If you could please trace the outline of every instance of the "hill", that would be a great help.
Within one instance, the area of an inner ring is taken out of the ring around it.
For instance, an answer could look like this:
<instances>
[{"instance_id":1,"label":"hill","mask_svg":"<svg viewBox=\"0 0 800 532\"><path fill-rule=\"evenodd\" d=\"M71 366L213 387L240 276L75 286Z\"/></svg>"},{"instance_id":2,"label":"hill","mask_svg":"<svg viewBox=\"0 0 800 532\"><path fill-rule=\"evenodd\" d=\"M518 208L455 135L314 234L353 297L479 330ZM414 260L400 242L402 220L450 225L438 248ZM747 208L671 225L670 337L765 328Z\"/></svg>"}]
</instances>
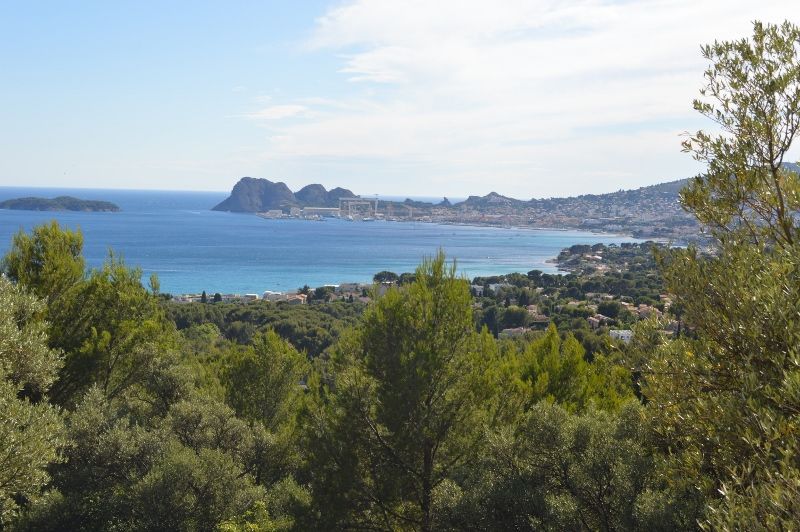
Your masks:
<instances>
[{"instance_id":1,"label":"hill","mask_svg":"<svg viewBox=\"0 0 800 532\"><path fill-rule=\"evenodd\" d=\"M270 210L286 210L292 207L337 207L339 198L346 197L357 197L354 193L346 189L338 188L327 191L324 186L317 184L307 185L294 194L284 182L274 182L261 178L243 177L237 182L228 198L214 207L211 210L237 212L264 212Z\"/></svg>"},{"instance_id":2,"label":"hill","mask_svg":"<svg viewBox=\"0 0 800 532\"><path fill-rule=\"evenodd\" d=\"M121 209L115 204L107 201L89 200L84 200L69 196L60 196L55 198L27 197L6 200L0 203L0 209L43 211L72 211L95 212L117 212Z\"/></svg>"}]
</instances>

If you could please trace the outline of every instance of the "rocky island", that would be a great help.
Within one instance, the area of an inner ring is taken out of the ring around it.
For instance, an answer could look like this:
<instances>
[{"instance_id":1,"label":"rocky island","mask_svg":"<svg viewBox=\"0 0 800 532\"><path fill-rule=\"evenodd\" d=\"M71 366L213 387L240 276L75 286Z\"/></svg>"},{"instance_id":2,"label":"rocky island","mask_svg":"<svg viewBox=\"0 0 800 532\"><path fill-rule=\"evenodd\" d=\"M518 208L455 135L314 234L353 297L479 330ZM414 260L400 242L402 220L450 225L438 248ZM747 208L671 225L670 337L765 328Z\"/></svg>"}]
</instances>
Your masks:
<instances>
[{"instance_id":1,"label":"rocky island","mask_svg":"<svg viewBox=\"0 0 800 532\"><path fill-rule=\"evenodd\" d=\"M70 211L93 212L117 212L121 209L115 204L107 201L91 200L84 200L69 196L60 196L55 198L26 197L7 200L0 202L0 209L42 211Z\"/></svg>"},{"instance_id":2,"label":"rocky island","mask_svg":"<svg viewBox=\"0 0 800 532\"><path fill-rule=\"evenodd\" d=\"M356 198L355 194L349 190L338 187L328 191L321 184L314 184L308 185L293 193L284 182L273 182L264 178L243 177L237 182L228 198L214 207L211 210L237 212L263 212L271 210L287 210L293 207L338 207L339 198Z\"/></svg>"}]
</instances>

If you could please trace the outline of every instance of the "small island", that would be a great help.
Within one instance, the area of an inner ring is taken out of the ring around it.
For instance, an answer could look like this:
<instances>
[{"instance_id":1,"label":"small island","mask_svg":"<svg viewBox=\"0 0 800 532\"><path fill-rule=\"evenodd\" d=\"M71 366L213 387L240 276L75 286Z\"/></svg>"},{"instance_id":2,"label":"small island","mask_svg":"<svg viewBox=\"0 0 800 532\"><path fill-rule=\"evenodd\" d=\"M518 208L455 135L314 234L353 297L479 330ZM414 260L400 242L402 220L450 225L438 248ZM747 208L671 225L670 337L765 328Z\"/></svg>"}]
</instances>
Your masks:
<instances>
[{"instance_id":1,"label":"small island","mask_svg":"<svg viewBox=\"0 0 800 532\"><path fill-rule=\"evenodd\" d=\"M119 212L120 208L115 204L107 201L91 200L84 200L69 196L60 196L55 198L26 197L7 200L0 202L0 209L43 211L70 211L93 212Z\"/></svg>"}]
</instances>

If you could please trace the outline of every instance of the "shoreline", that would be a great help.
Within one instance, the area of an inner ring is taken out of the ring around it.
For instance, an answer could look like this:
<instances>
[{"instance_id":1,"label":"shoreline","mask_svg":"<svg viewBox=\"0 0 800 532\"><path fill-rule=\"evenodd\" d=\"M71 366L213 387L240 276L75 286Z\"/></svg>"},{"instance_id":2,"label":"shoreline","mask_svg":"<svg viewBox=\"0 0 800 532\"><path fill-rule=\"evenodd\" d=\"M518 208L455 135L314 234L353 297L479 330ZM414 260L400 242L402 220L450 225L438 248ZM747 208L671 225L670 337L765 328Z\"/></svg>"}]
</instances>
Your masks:
<instances>
[{"instance_id":1,"label":"shoreline","mask_svg":"<svg viewBox=\"0 0 800 532\"><path fill-rule=\"evenodd\" d=\"M354 223L416 223L446 226L453 226L500 229L511 229L537 231L573 232L599 235L618 238L630 238L643 241L649 240L666 242L668 239L658 238L643 238L634 236L630 233L622 232L612 232L593 229L585 229L569 227L546 227L526 225L507 225L487 223L425 220L405 220L401 219L387 220L375 220L363 221L347 220L337 217L324 218L320 220L287 216L271 218L255 212L243 213L235 213L228 211L214 211L218 212L227 212L231 214L247 214L254 215L264 220L274 221L279 220L284 221L317 222L330 220L346 221Z\"/></svg>"},{"instance_id":2,"label":"shoreline","mask_svg":"<svg viewBox=\"0 0 800 532\"><path fill-rule=\"evenodd\" d=\"M626 233L559 227L545 227L458 222L426 220L370 220L366 221L348 220L336 217L317 219L308 219L286 216L272 218L259 215L262 213L237 213L226 211L213 211L237 215L253 215L263 220L287 222L291 221L315 223L328 221L341 222L375 224L394 222L407 224L414 223L445 227L454 226L482 229L490 229L500 231L506 229L530 232L552 232L593 236L597 236L600 241L606 238L621 238L632 239L636 244L657 239L642 239ZM253 294L257 293L259 297L258 301L262 301L261 296L264 292L272 292L291 295L299 293L297 288L287 289L273 286L253 291L222 292L218 290L205 290L209 297L216 293L226 296ZM503 267L489 272L468 274L462 271L463 276L469 281L474 277L486 277L507 275L511 273L527 273L521 269L513 269L503 272ZM543 272L553 275L565 275L569 273L558 266L557 254L540 261L549 271ZM357 284L369 287L373 284L371 279L357 280L348 279L335 282L326 282L315 286L307 285L312 289L328 286L336 286L348 284ZM173 296L196 295L200 292L172 293ZM531 269L539 269L534 265L530 265ZM298 287L309 283L303 281ZM456 260L457 266L460 261ZM594 243L603 243L598 241Z\"/></svg>"}]
</instances>

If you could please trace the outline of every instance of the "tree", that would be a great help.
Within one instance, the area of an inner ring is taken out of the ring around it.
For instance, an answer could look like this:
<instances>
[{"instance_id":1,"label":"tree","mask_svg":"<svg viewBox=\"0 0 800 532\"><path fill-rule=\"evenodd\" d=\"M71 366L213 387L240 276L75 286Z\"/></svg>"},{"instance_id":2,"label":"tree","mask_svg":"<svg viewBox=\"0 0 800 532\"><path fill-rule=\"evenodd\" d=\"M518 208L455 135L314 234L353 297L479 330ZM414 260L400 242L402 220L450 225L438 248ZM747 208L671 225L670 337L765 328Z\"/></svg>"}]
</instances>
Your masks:
<instances>
[{"instance_id":1,"label":"tree","mask_svg":"<svg viewBox=\"0 0 800 532\"><path fill-rule=\"evenodd\" d=\"M615 301L602 301L598 306L598 312L603 315L613 319L616 319L620 314L622 307L619 302Z\"/></svg>"},{"instance_id":2,"label":"tree","mask_svg":"<svg viewBox=\"0 0 800 532\"><path fill-rule=\"evenodd\" d=\"M693 180L680 194L683 204L719 236L743 230L753 242L775 242L788 246L798 241L795 215L800 207L800 183L796 172L787 168L784 163L800 124L800 29L787 21L779 26L755 22L752 40L718 42L702 47L703 56L713 63L705 72L707 83L700 93L706 99L694 101L694 108L717 124L722 134L714 135L700 131L685 140L682 147L697 160L707 164L707 171Z\"/></svg>"},{"instance_id":3,"label":"tree","mask_svg":"<svg viewBox=\"0 0 800 532\"><path fill-rule=\"evenodd\" d=\"M795 218L800 206L798 176L782 164L800 125L800 29L787 22L778 26L755 23L752 39L717 43L703 48L704 56L713 62L706 72L707 86L701 93L712 101L694 102L697 110L720 125L721 135L699 132L686 141L683 147L708 165L706 172L694 179L680 197L686 207L713 230L715 253L707 256L692 248L662 253L660 257L668 290L674 294L690 333L673 342L665 341L655 330L642 350L646 362L643 389L657 434L656 445L663 451L671 481L706 497L709 509L702 524L711 529L793 528L800 518L800 398L800 319L800 249Z\"/></svg>"},{"instance_id":4,"label":"tree","mask_svg":"<svg viewBox=\"0 0 800 532\"><path fill-rule=\"evenodd\" d=\"M93 270L88 277L71 287L57 308L51 307L50 316L51 320L50 337L52 346L65 350L64 366L52 392L53 397L62 405L78 397L94 383L109 396L113 397L140 383L151 363L176 346L175 328L167 321L158 298L141 285L141 270L129 268L111 252L101 269Z\"/></svg>"},{"instance_id":5,"label":"tree","mask_svg":"<svg viewBox=\"0 0 800 532\"><path fill-rule=\"evenodd\" d=\"M553 401L570 411L582 411L592 403L599 408L614 409L622 402L632 397L629 374L623 367L611 365L606 366L604 358L598 357L593 364L586 361L584 349L571 333L563 341L555 325L551 324L543 335L526 345L523 352L515 360L517 377L521 382L527 404L532 405L542 400Z\"/></svg>"},{"instance_id":6,"label":"tree","mask_svg":"<svg viewBox=\"0 0 800 532\"><path fill-rule=\"evenodd\" d=\"M18 502L37 498L49 479L46 466L58 461L60 448L66 443L60 411L45 401L31 400L44 395L56 377L61 362L57 353L49 349L46 342L46 325L41 319L44 310L43 303L0 276L0 389L0 528L6 528L18 511Z\"/></svg>"},{"instance_id":7,"label":"tree","mask_svg":"<svg viewBox=\"0 0 800 532\"><path fill-rule=\"evenodd\" d=\"M654 462L647 444L647 427L642 421L642 407L633 401L627 401L617 414L591 410L581 415L572 415L556 404L542 402L533 406L517 424L505 427L489 436L487 451L475 457L465 474L464 489L454 491L445 510L446 529L455 530L687 530L695 525L680 507L660 507L656 496L660 494Z\"/></svg>"},{"instance_id":8,"label":"tree","mask_svg":"<svg viewBox=\"0 0 800 532\"><path fill-rule=\"evenodd\" d=\"M322 286L315 289L313 293L313 299L320 301L328 301L334 292L334 287L330 286Z\"/></svg>"},{"instance_id":9,"label":"tree","mask_svg":"<svg viewBox=\"0 0 800 532\"><path fill-rule=\"evenodd\" d=\"M221 294L217 292L217 293L214 294L213 298L213 302L216 303L222 302L222 298Z\"/></svg>"},{"instance_id":10,"label":"tree","mask_svg":"<svg viewBox=\"0 0 800 532\"><path fill-rule=\"evenodd\" d=\"M200 302L204 304L207 303L208 303L208 298L205 290L203 290L201 296Z\"/></svg>"},{"instance_id":11,"label":"tree","mask_svg":"<svg viewBox=\"0 0 800 532\"><path fill-rule=\"evenodd\" d=\"M518 304L523 307L527 307L530 303L530 297L529 293L526 289L522 289L524 290L521 290L518 298Z\"/></svg>"},{"instance_id":12,"label":"tree","mask_svg":"<svg viewBox=\"0 0 800 532\"><path fill-rule=\"evenodd\" d=\"M397 283L400 278L396 273L389 271L382 271L375 274L373 278L373 283Z\"/></svg>"},{"instance_id":13,"label":"tree","mask_svg":"<svg viewBox=\"0 0 800 532\"><path fill-rule=\"evenodd\" d=\"M30 235L23 233L16 235L3 261L9 278L47 301L48 337L50 347L64 352L64 359L58 380L53 383L50 395L57 404L65 405L82 394L88 387L95 383L111 396L120 394L140 381L150 364L175 344L174 328L166 320L158 297L143 287L141 270L128 268L112 251L101 268L93 270L87 275L83 271L84 258L80 255L82 236L53 223L33 228Z\"/></svg>"},{"instance_id":14,"label":"tree","mask_svg":"<svg viewBox=\"0 0 800 532\"><path fill-rule=\"evenodd\" d=\"M108 400L98 388L91 388L68 418L68 431L72 444L65 450L66 461L53 469L53 494L33 506L24 523L26 529L103 530L118 528L141 530L215 530L224 522L241 516L259 502L265 502L265 488L256 485L251 471L257 437L245 422L236 418L230 408L212 399L191 393L172 402L165 414L137 420L129 418L126 401Z\"/></svg>"},{"instance_id":15,"label":"tree","mask_svg":"<svg viewBox=\"0 0 800 532\"><path fill-rule=\"evenodd\" d=\"M156 273L152 273L149 278L149 284L152 294L158 295L160 291L160 281Z\"/></svg>"},{"instance_id":16,"label":"tree","mask_svg":"<svg viewBox=\"0 0 800 532\"><path fill-rule=\"evenodd\" d=\"M360 325L340 340L324 373L311 383L318 389L309 417L312 483L318 515L327 528L349 527L412 528L431 531L437 518L436 498L460 465L471 458L482 441L482 428L491 422L490 412L498 390L495 371L491 369L498 359L494 340L486 333L475 333L467 281L456 277L454 267L447 266L442 252L434 259L425 261L417 270L415 282L400 289L390 291L367 310Z\"/></svg>"},{"instance_id":17,"label":"tree","mask_svg":"<svg viewBox=\"0 0 800 532\"><path fill-rule=\"evenodd\" d=\"M398 280L399 284L404 285L412 283L415 279L415 274L413 273L405 272L400 275Z\"/></svg>"},{"instance_id":18,"label":"tree","mask_svg":"<svg viewBox=\"0 0 800 532\"><path fill-rule=\"evenodd\" d=\"M253 451L254 459L250 470L257 483L267 485L281 480L294 471L301 460L301 450L298 444L297 416L304 402L304 390L301 383L309 373L310 367L305 357L273 331L269 330L254 337L253 346L233 354L223 377L225 385L227 402L236 412L238 417L252 424L258 437Z\"/></svg>"},{"instance_id":19,"label":"tree","mask_svg":"<svg viewBox=\"0 0 800 532\"><path fill-rule=\"evenodd\" d=\"M529 314L526 308L512 305L504 309L502 316L502 322L503 328L508 328L523 327L527 325L529 321Z\"/></svg>"},{"instance_id":20,"label":"tree","mask_svg":"<svg viewBox=\"0 0 800 532\"><path fill-rule=\"evenodd\" d=\"M24 286L38 297L46 299L50 305L84 277L85 265L82 255L83 237L80 232L61 228L55 220L50 223L35 227L29 236L22 230L13 237L11 247L3 260L3 270L11 280Z\"/></svg>"},{"instance_id":21,"label":"tree","mask_svg":"<svg viewBox=\"0 0 800 532\"><path fill-rule=\"evenodd\" d=\"M227 400L241 418L250 421L259 422L269 429L274 430L287 421L298 409L298 403L302 394L300 382L307 374L310 369L304 356L272 330L256 336L252 346L238 354L230 361L227 373Z\"/></svg>"}]
</instances>

